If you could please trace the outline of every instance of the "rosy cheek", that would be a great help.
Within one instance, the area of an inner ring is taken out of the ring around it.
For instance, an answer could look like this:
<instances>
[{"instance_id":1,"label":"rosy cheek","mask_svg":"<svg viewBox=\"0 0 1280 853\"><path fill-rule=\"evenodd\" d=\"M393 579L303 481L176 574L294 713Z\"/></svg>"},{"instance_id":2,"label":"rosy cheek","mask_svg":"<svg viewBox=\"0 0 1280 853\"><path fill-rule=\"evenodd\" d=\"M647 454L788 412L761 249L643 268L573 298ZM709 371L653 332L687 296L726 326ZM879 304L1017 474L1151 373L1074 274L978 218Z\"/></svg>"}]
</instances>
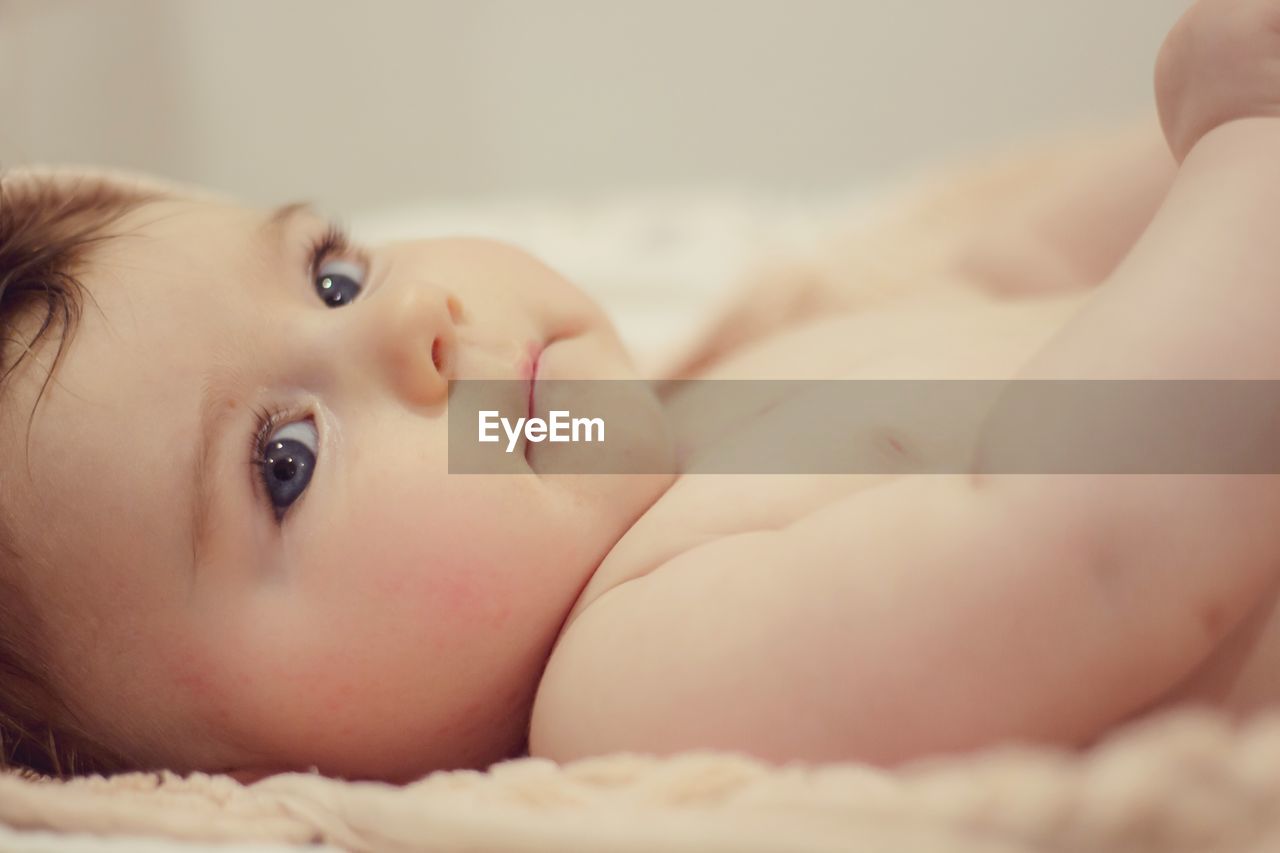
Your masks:
<instances>
[{"instance_id":1,"label":"rosy cheek","mask_svg":"<svg viewBox=\"0 0 1280 853\"><path fill-rule=\"evenodd\" d=\"M433 596L439 607L445 608L454 623L461 629L476 629L492 630L500 628L508 623L511 615L511 606L507 591L492 581L491 575L480 579L473 575L459 575L442 577L425 590L426 595Z\"/></svg>"},{"instance_id":2,"label":"rosy cheek","mask_svg":"<svg viewBox=\"0 0 1280 853\"><path fill-rule=\"evenodd\" d=\"M457 570L453 570L437 575L424 578L421 591L423 600L430 602L432 608L463 618L469 617L484 609L484 599L479 583L474 576L469 576Z\"/></svg>"},{"instance_id":3,"label":"rosy cheek","mask_svg":"<svg viewBox=\"0 0 1280 853\"><path fill-rule=\"evenodd\" d=\"M226 724L232 717L228 699L230 693L225 671L219 668L221 662L208 656L203 656L181 648L181 643L176 643L163 664L170 683L177 689L179 702L194 710L208 722L214 725ZM238 681L243 682L248 678L240 672Z\"/></svg>"},{"instance_id":4,"label":"rosy cheek","mask_svg":"<svg viewBox=\"0 0 1280 853\"><path fill-rule=\"evenodd\" d=\"M512 610L509 602L503 601L498 603L488 611L488 627L495 630L501 629L509 622Z\"/></svg>"},{"instance_id":5,"label":"rosy cheek","mask_svg":"<svg viewBox=\"0 0 1280 853\"><path fill-rule=\"evenodd\" d=\"M477 624L491 625L503 622L509 610L490 575L469 566L435 566L425 571L401 570L384 573L376 582L376 592L385 606L393 610L408 609L407 617L424 626L437 626L439 630L434 632L442 644L452 644L459 632Z\"/></svg>"},{"instance_id":6,"label":"rosy cheek","mask_svg":"<svg viewBox=\"0 0 1280 853\"><path fill-rule=\"evenodd\" d=\"M357 692L354 685L348 681L339 681L328 686L328 690L323 690L324 681L320 680L314 683L321 685L325 697L323 704L330 713L337 714L349 707L357 698Z\"/></svg>"},{"instance_id":7,"label":"rosy cheek","mask_svg":"<svg viewBox=\"0 0 1280 853\"><path fill-rule=\"evenodd\" d=\"M186 692L190 698L200 702L206 702L212 694L212 688L207 673L199 671L191 663L187 662L176 667L172 673L172 681Z\"/></svg>"}]
</instances>

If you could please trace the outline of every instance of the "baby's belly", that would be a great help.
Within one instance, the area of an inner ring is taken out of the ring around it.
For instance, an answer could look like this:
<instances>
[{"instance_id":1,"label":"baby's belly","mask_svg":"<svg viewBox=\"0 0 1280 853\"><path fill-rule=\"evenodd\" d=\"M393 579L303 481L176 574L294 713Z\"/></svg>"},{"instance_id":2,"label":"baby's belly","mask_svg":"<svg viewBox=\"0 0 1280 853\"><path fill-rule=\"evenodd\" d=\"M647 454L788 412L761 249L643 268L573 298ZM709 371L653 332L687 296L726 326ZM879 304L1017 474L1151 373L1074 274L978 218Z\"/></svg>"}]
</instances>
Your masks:
<instances>
[{"instance_id":1,"label":"baby's belly","mask_svg":"<svg viewBox=\"0 0 1280 853\"><path fill-rule=\"evenodd\" d=\"M701 405L696 382L683 397L679 390L667 400L684 473L664 499L687 527L714 518L713 530L734 533L782 526L854 491L869 488L909 474L966 471L980 430L1000 388L1038 351L1082 303L1079 295L1035 301L1007 302L959 291L949 303L932 294L926 301L825 319L776 337L731 358L699 379L754 380L905 380L899 383L780 381L749 384L757 415L742 418L730 407Z\"/></svg>"},{"instance_id":2,"label":"baby's belly","mask_svg":"<svg viewBox=\"0 0 1280 853\"><path fill-rule=\"evenodd\" d=\"M793 328L734 353L701 374L698 379L1000 379L1012 377L1024 362L1082 306L1091 292L1076 292L1033 299L1006 300L957 286L949 289L924 291L917 296L859 312L828 316Z\"/></svg>"},{"instance_id":3,"label":"baby's belly","mask_svg":"<svg viewBox=\"0 0 1280 853\"><path fill-rule=\"evenodd\" d=\"M685 551L721 537L782 527L855 491L871 488L904 475L939 470L970 453L984 414L982 391L965 390L942 430L923 429L920 417L904 417L896 422L859 414L856 406L848 407L843 423L830 423L802 437L787 434L796 424L786 416L788 406L804 406L804 394L824 393L812 383L768 382L775 399L755 398L762 413L746 418L698 403L695 386L684 396L678 388L667 400L685 473L613 548L584 590L568 621L614 586L643 575ZM830 317L770 338L723 361L699 379L747 380L1002 380L1011 378L1083 302L1081 294L1011 302L957 290L954 295L929 294L928 298L861 313ZM853 472L849 473L761 473L750 461L755 453L773 454L773 470ZM793 454L778 467L779 454Z\"/></svg>"},{"instance_id":4,"label":"baby's belly","mask_svg":"<svg viewBox=\"0 0 1280 853\"><path fill-rule=\"evenodd\" d=\"M846 482L870 483L907 473L950 473L967 468L976 435L1004 381L1013 377L1083 303L1080 294L1035 300L1006 301L958 289L877 310L825 318L768 340L723 362L698 380L776 380L752 382L694 382L678 385L665 401L675 429L682 472L701 473L807 472L820 475L849 471L871 476Z\"/></svg>"}]
</instances>

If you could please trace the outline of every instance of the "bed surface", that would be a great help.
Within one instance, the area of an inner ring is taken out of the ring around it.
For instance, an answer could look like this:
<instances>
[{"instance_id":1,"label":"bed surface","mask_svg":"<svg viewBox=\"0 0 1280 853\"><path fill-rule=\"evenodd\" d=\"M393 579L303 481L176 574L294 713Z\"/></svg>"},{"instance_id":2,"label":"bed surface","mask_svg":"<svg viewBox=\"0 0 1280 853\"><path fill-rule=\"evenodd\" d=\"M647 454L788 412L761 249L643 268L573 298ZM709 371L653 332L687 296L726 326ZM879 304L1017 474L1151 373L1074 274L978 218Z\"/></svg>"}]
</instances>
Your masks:
<instances>
[{"instance_id":1,"label":"bed surface","mask_svg":"<svg viewBox=\"0 0 1280 853\"><path fill-rule=\"evenodd\" d=\"M918 762L890 772L851 763L775 768L733 753L693 752L662 759L623 753L560 765L527 757L478 771L440 772L402 788L376 783L348 783L308 774L282 774L245 787L227 777L132 774L54 784L0 775L0 846L6 850L90 851L220 849L209 844L239 842L238 850L276 850L271 844L320 844L355 850L632 851L830 851L860 849L880 851L1145 851L1280 850L1280 714L1237 725L1209 712L1184 711L1133 724L1082 755L1011 745L968 756ZM149 836L165 840L144 848L132 839Z\"/></svg>"}]
</instances>

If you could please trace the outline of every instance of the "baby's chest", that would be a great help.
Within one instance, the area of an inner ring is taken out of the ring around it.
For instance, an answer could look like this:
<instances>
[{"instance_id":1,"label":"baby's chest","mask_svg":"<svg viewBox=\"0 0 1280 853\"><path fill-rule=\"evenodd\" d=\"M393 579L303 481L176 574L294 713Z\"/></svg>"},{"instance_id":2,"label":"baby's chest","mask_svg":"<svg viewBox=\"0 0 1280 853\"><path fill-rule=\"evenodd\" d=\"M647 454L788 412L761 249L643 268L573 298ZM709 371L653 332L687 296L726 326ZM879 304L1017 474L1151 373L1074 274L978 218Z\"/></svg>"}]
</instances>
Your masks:
<instances>
[{"instance_id":1,"label":"baby's chest","mask_svg":"<svg viewBox=\"0 0 1280 853\"><path fill-rule=\"evenodd\" d=\"M820 497L879 482L883 475L950 472L968 464L974 436L1006 382L1039 350L1079 305L1078 297L1039 301L1003 302L963 294L950 303L935 296L933 301L890 306L878 311L828 317L742 350L694 381L674 384L664 401L674 432L680 469L688 475L729 474L875 475L838 484L815 484L810 488ZM714 485L735 503L755 500L738 484Z\"/></svg>"},{"instance_id":2,"label":"baby's chest","mask_svg":"<svg viewBox=\"0 0 1280 853\"><path fill-rule=\"evenodd\" d=\"M675 432L683 475L616 545L594 575L570 616L570 620L611 588L647 574L685 552L720 538L784 527L847 496L909 474L946 473L968 462L980 426L1002 380L1010 378L1069 314L1070 303L965 304L950 311L904 310L833 318L765 342L720 365L706 378L750 381L686 383L666 401Z\"/></svg>"}]
</instances>

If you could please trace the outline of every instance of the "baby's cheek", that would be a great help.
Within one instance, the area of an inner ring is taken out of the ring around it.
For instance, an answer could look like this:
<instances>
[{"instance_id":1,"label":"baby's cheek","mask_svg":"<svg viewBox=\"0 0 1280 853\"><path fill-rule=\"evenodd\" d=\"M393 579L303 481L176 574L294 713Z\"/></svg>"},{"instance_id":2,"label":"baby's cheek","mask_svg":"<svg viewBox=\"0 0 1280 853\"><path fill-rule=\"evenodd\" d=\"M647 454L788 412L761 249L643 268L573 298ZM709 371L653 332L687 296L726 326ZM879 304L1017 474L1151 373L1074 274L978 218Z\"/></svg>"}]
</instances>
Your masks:
<instances>
[{"instance_id":1,"label":"baby's cheek","mask_svg":"<svg viewBox=\"0 0 1280 853\"><path fill-rule=\"evenodd\" d=\"M165 666L171 684L175 686L187 703L205 710L212 722L225 721L228 717L223 699L225 692L222 681L210 666L208 659L185 652L171 652Z\"/></svg>"},{"instance_id":2,"label":"baby's cheek","mask_svg":"<svg viewBox=\"0 0 1280 853\"><path fill-rule=\"evenodd\" d=\"M184 726L194 743L203 735L215 736L238 729L246 697L254 697L267 680L253 662L263 660L262 654L251 654L240 645L231 625L217 625L213 631L207 626L196 623L189 632L179 632L157 647L160 657L160 673L165 682L157 688L157 703L167 708L185 712Z\"/></svg>"},{"instance_id":3,"label":"baby's cheek","mask_svg":"<svg viewBox=\"0 0 1280 853\"><path fill-rule=\"evenodd\" d=\"M416 611L434 620L441 628L443 643L475 629L500 629L508 622L511 610L510 593L500 581L500 574L490 567L471 562L459 560L439 563L421 568L409 568L392 574L386 579L387 593Z\"/></svg>"},{"instance_id":4,"label":"baby's cheek","mask_svg":"<svg viewBox=\"0 0 1280 853\"><path fill-rule=\"evenodd\" d=\"M446 549L421 549L410 545L400 548L388 541L353 558L362 566L338 587L346 586L345 601L370 609L371 631L398 626L404 641L426 642L437 652L456 652L476 630L500 631L509 623L513 605L509 585L503 581L506 567L490 560L480 553L453 553Z\"/></svg>"}]
</instances>

